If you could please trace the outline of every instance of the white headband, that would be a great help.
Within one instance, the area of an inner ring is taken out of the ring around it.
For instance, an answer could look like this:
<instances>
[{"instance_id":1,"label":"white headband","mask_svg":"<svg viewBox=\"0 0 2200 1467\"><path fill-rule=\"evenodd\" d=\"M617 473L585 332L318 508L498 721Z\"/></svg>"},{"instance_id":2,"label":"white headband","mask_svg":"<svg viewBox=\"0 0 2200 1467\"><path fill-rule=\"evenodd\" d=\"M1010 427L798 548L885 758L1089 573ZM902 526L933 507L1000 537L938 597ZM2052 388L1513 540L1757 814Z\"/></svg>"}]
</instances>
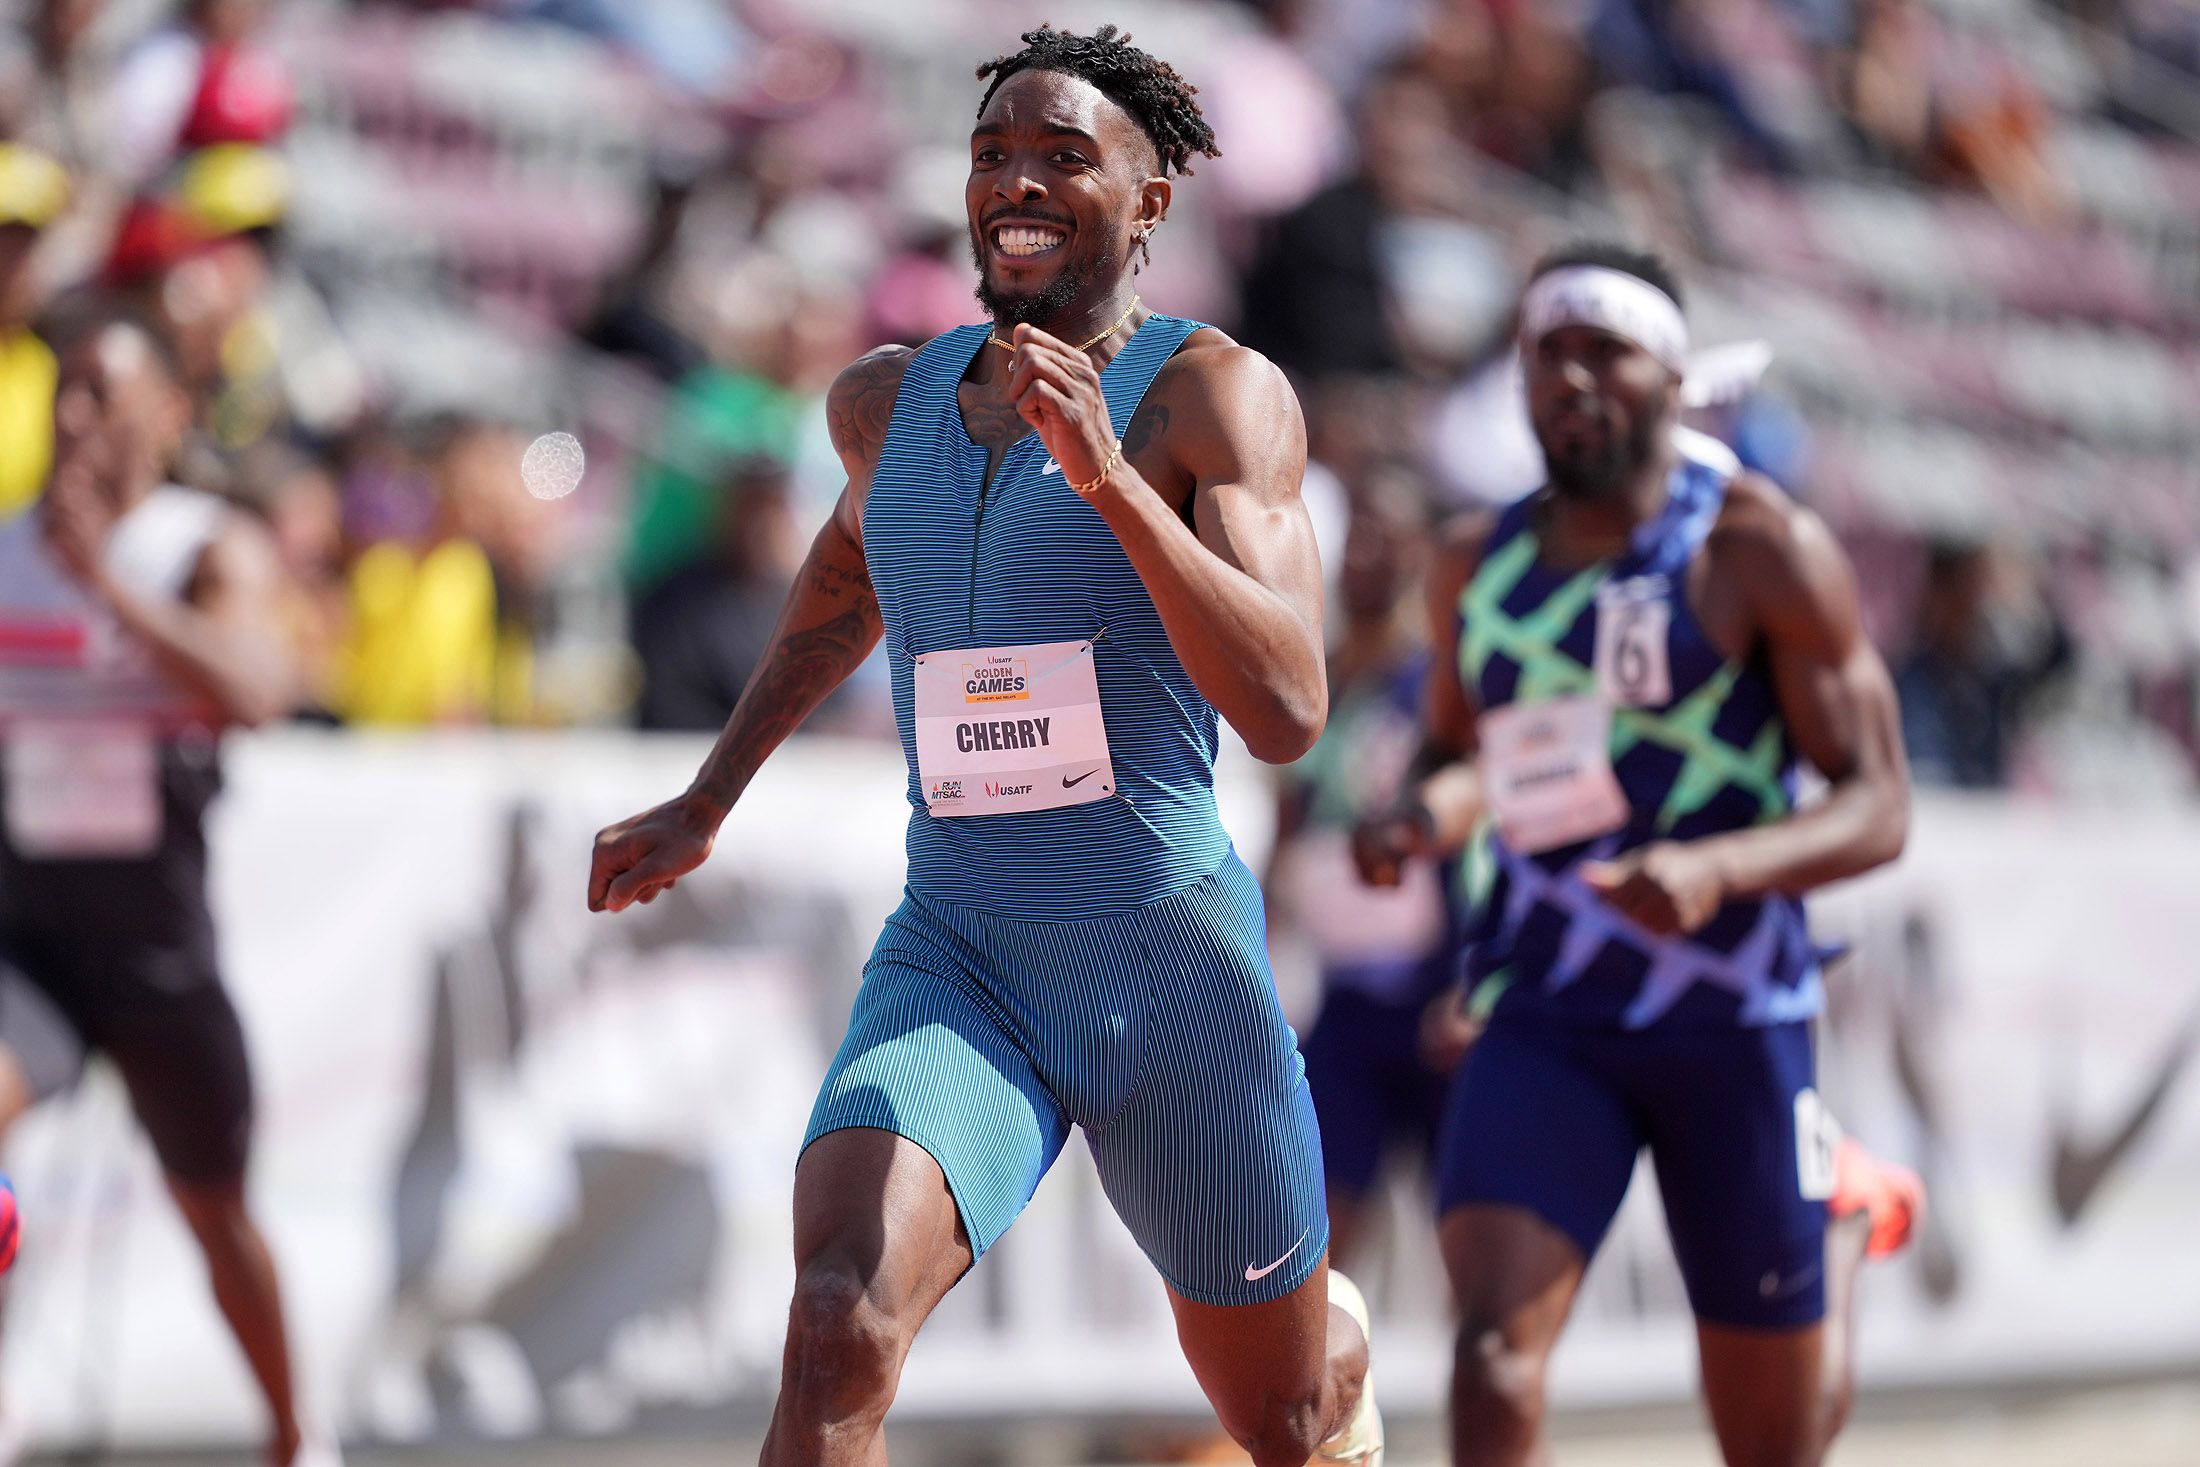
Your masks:
<instances>
[{"instance_id":1,"label":"white headband","mask_svg":"<svg viewBox=\"0 0 2200 1467\"><path fill-rule=\"evenodd\" d=\"M1688 334L1680 307L1660 289L1632 275L1605 267L1587 265L1558 268L1534 281L1522 300L1520 334L1523 345L1530 345L1556 330L1569 325L1586 325L1606 330L1631 340L1676 373L1685 373L1688 366Z\"/></svg>"}]
</instances>

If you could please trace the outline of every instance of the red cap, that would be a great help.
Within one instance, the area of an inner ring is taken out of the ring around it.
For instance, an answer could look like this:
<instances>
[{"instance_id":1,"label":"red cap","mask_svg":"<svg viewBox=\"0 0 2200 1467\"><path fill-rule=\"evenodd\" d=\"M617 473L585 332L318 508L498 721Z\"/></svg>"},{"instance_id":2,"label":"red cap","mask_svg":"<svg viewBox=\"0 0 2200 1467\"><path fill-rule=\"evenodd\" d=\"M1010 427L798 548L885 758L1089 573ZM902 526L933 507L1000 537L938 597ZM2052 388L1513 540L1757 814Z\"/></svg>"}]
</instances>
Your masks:
<instances>
[{"instance_id":1,"label":"red cap","mask_svg":"<svg viewBox=\"0 0 2200 1467\"><path fill-rule=\"evenodd\" d=\"M207 49L198 86L181 130L179 146L188 149L223 143L269 144L279 138L289 126L293 98L287 74L266 52L238 46L218 46Z\"/></svg>"}]
</instances>

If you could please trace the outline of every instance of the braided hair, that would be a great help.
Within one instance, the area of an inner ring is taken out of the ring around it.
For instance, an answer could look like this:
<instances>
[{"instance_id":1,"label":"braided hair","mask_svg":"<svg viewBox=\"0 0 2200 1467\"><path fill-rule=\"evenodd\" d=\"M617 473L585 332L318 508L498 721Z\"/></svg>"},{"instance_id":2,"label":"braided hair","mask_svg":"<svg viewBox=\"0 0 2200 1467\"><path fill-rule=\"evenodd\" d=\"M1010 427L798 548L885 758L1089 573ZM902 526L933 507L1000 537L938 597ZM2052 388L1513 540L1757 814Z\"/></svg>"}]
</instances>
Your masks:
<instances>
[{"instance_id":1,"label":"braided hair","mask_svg":"<svg viewBox=\"0 0 2200 1467\"><path fill-rule=\"evenodd\" d=\"M986 62L975 70L978 79L992 78L978 109L981 114L1004 82L1017 73L1033 69L1059 72L1084 79L1117 104L1142 127L1155 148L1164 172L1191 173L1192 155L1221 156L1213 132L1195 99L1196 89L1169 64L1130 44L1131 36L1108 23L1089 36L1055 30L1050 24L1023 34L1024 50Z\"/></svg>"}]
</instances>

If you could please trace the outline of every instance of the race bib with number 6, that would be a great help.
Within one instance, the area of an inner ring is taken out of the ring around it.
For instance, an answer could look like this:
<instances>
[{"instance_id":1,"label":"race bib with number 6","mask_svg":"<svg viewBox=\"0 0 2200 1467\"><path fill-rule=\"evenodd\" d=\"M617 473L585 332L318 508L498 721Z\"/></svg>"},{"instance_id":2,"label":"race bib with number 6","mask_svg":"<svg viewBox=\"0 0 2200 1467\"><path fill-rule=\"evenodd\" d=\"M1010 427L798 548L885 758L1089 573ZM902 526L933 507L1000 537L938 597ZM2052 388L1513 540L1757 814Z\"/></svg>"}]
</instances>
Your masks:
<instances>
[{"instance_id":1,"label":"race bib with number 6","mask_svg":"<svg viewBox=\"0 0 2200 1467\"><path fill-rule=\"evenodd\" d=\"M1671 613L1667 579L1661 575L1607 583L1598 590L1594 669L1598 691L1612 707L1661 707L1671 701L1671 679L1668 641Z\"/></svg>"}]
</instances>

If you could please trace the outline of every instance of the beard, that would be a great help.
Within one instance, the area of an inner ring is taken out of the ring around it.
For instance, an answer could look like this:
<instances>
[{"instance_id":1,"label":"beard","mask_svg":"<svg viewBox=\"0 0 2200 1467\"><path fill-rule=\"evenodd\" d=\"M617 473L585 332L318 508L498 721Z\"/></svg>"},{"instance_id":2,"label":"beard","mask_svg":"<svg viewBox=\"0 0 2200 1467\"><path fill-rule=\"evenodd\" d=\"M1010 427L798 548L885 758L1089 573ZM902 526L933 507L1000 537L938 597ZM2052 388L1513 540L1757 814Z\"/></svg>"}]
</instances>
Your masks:
<instances>
[{"instance_id":1,"label":"beard","mask_svg":"<svg viewBox=\"0 0 2200 1467\"><path fill-rule=\"evenodd\" d=\"M1599 443L1556 448L1543 444L1549 482L1556 491L1583 499L1606 498L1620 491L1654 456L1664 422L1663 414L1637 420L1626 436L1607 430Z\"/></svg>"},{"instance_id":2,"label":"beard","mask_svg":"<svg viewBox=\"0 0 2200 1467\"><path fill-rule=\"evenodd\" d=\"M1118 262L1111 248L1098 258L1084 263L1065 262L1055 275L1034 291L1011 295L993 287L986 268L987 247L975 231L969 240L978 278L974 293L982 308L998 322L1011 327L1022 323L1043 326L1074 301L1089 282L1114 278Z\"/></svg>"}]
</instances>

